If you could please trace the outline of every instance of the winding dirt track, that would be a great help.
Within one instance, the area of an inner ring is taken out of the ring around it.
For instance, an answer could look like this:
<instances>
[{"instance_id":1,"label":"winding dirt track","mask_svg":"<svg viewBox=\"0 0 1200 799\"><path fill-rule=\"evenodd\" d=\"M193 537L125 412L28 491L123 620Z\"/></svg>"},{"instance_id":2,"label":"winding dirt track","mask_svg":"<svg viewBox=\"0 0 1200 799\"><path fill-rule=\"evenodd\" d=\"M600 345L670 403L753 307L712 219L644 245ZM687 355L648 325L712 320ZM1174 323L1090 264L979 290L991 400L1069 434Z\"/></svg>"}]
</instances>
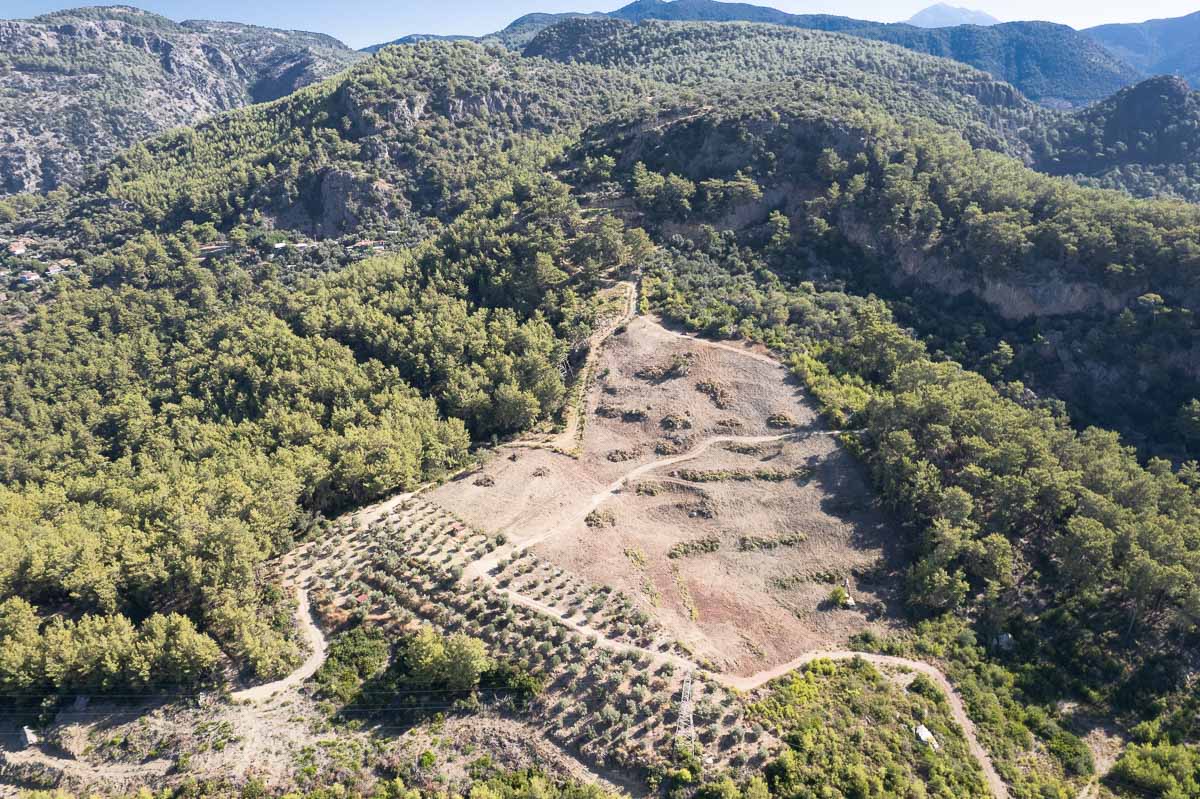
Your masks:
<instances>
[{"instance_id":1,"label":"winding dirt track","mask_svg":"<svg viewBox=\"0 0 1200 799\"><path fill-rule=\"evenodd\" d=\"M561 452L571 452L576 446L582 420L579 408L573 401L567 405L563 430L546 440L519 440L507 443L503 447L518 449L545 449ZM593 333L589 340L589 358L582 372L585 382L594 362L594 355L604 341L614 334L617 329L635 316L637 312L637 290L635 284L626 281L617 284L625 294L625 307L620 315Z\"/></svg>"},{"instance_id":2,"label":"winding dirt track","mask_svg":"<svg viewBox=\"0 0 1200 799\"><path fill-rule=\"evenodd\" d=\"M49 753L39 746L13 752L0 751L0 767L9 764L18 767L24 765L43 767L60 774L69 780L91 784L100 778L111 786L124 790L138 788L148 780L165 777L174 765L170 760L158 759L139 764L123 763L94 763L59 756ZM0 796L4 795L5 786L0 785Z\"/></svg>"},{"instance_id":3,"label":"winding dirt track","mask_svg":"<svg viewBox=\"0 0 1200 799\"><path fill-rule=\"evenodd\" d=\"M704 339L695 335L671 329L665 326L658 319L651 319L647 317L653 324L672 336L696 343L707 348L729 352L761 362L775 366L782 366L781 362L773 356L749 347L739 347L735 345Z\"/></svg>"},{"instance_id":4,"label":"winding dirt track","mask_svg":"<svg viewBox=\"0 0 1200 799\"><path fill-rule=\"evenodd\" d=\"M945 676L937 667L925 662L899 657L842 650L811 651L791 661L747 677L739 677L728 675L716 675L717 681L731 688L742 690L753 690L817 659L841 660L859 658L875 665L904 668L923 674L934 682L946 696L952 716L962 729L970 752L982 769L992 795L998 799L1008 799L1008 787L996 771L990 756L979 742L975 726L967 713L961 696Z\"/></svg>"},{"instance_id":5,"label":"winding dirt track","mask_svg":"<svg viewBox=\"0 0 1200 799\"><path fill-rule=\"evenodd\" d=\"M309 656L296 670L280 680L244 689L231 694L231 698L237 701L260 702L267 700L291 688L299 686L316 673L326 659L327 649L326 637L317 624L309 602L307 592L302 585L309 573L302 573L297 579L298 584L296 588L297 599L296 622L301 631L310 651Z\"/></svg>"}]
</instances>

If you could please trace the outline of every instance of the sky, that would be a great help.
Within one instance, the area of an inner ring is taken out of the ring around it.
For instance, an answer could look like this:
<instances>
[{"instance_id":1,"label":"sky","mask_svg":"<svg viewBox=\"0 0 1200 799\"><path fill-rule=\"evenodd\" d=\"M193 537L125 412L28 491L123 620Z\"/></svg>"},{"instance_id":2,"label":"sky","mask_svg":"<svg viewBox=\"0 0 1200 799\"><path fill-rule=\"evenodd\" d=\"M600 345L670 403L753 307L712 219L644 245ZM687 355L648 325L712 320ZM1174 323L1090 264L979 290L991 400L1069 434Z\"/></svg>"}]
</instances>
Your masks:
<instances>
[{"instance_id":1,"label":"sky","mask_svg":"<svg viewBox=\"0 0 1200 799\"><path fill-rule=\"evenodd\" d=\"M0 18L27 18L50 11L86 5L110 5L122 1L177 20L197 18L232 21L329 33L356 48L392 40L411 33L464 34L480 35L498 30L519 16L529 12L612 11L629 0L416 0L190 0L109 0L100 3L83 0L0 0ZM1038 19L1063 23L1078 28L1113 22L1138 22L1146 19L1180 16L1200 10L1200 0L1150 0L1140 3L1115 0L952 0L950 4L980 9L1003 21ZM830 13L889 22L904 20L935 0L747 0L793 13Z\"/></svg>"}]
</instances>

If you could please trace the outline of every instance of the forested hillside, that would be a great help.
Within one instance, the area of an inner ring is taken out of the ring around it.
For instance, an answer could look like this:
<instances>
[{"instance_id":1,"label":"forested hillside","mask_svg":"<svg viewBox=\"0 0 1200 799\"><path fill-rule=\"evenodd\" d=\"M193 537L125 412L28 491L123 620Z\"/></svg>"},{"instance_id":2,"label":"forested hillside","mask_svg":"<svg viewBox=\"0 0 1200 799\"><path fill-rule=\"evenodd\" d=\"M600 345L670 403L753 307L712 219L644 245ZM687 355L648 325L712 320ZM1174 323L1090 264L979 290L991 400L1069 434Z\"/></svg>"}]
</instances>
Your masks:
<instances>
[{"instance_id":1,"label":"forested hillside","mask_svg":"<svg viewBox=\"0 0 1200 799\"><path fill-rule=\"evenodd\" d=\"M1136 70L1069 27L1048 22L1011 22L985 27L971 25L927 30L902 26L869 25L845 31L854 35L890 42L924 53L953 59L974 66L1018 87L1027 97L1053 107L1081 106L1110 94L1135 81L1140 76Z\"/></svg>"},{"instance_id":2,"label":"forested hillside","mask_svg":"<svg viewBox=\"0 0 1200 799\"><path fill-rule=\"evenodd\" d=\"M752 22L839 33L896 44L907 49L968 64L1020 89L1028 98L1051 107L1082 106L1105 97L1148 74L1133 67L1089 37L1063 25L1041 22L1012 22L985 27L968 23L949 27L920 27L910 24L888 24L827 14L792 14L768 7L714 0L640 0L608 13L525 14L501 31L477 39L482 42L495 42L518 50L527 46L541 31L570 19L610 18L636 23L651 21L690 22Z\"/></svg>"},{"instance_id":3,"label":"forested hillside","mask_svg":"<svg viewBox=\"0 0 1200 799\"><path fill-rule=\"evenodd\" d=\"M1087 37L1066 26L1043 22L1011 22L991 26L963 25L946 28L922 28L906 24L888 24L823 14L790 14L770 8L711 0L640 0L610 14L617 18L635 22L646 20L764 22L802 28L837 32L897 44L911 50L967 63L1021 89L1031 99L1051 105L1077 105L1106 96L1132 82L1139 73Z\"/></svg>"},{"instance_id":4,"label":"forested hillside","mask_svg":"<svg viewBox=\"0 0 1200 799\"><path fill-rule=\"evenodd\" d=\"M1040 129L1058 118L1053 113L1028 101L1013 87L978 70L945 59L922 55L894 46L849 36L770 25L643 22L637 25L615 20L573 19L546 29L525 48L524 55L637 71L653 79L688 86L796 83L783 91L813 92L815 102L820 102L818 86L825 86L830 98L858 93L898 117L935 121L962 134L975 145L1029 158L1029 131Z\"/></svg>"},{"instance_id":5,"label":"forested hillside","mask_svg":"<svg viewBox=\"0 0 1200 799\"><path fill-rule=\"evenodd\" d=\"M330 36L228 23L190 22L180 24L127 6L60 12L29 20L0 20L0 194L49 190L81 180L88 168L141 139L248 104L271 101L344 69L360 56Z\"/></svg>"},{"instance_id":6,"label":"forested hillside","mask_svg":"<svg viewBox=\"0 0 1200 799\"><path fill-rule=\"evenodd\" d=\"M896 44L918 52L952 59L975 67L1019 88L1028 98L1052 106L1076 106L1100 99L1135 81L1141 73L1090 38L1066 26L1043 22L1010 22L990 26L962 25L926 29L909 24L889 24L824 14L789 14L772 8L713 0L639 0L610 14L616 18L637 22L647 20L702 21L751 21L842 33Z\"/></svg>"},{"instance_id":7,"label":"forested hillside","mask_svg":"<svg viewBox=\"0 0 1200 799\"><path fill-rule=\"evenodd\" d=\"M708 683L713 666L680 643L654 644L630 610L615 637L585 636L614 592L596 587L561 615L550 606L571 580L497 533L476 544L461 518L437 523L453 545L444 551L375 525L368 550L387 567L374 574L311 567L356 596L319 684L322 702L352 699L329 712L346 733L441 694L433 729L480 708L480 675L496 671L522 691L488 707L516 721L539 692L569 689L629 697L595 712L562 694L547 702L559 721L517 735L551 737L673 797L768 799L985 796L984 761L1013 799L1063 798L1091 788L1119 796L1189 797L1196 787L1195 654L1200 643L1200 384L1194 315L1200 302L1200 207L1084 187L1023 164L1053 148L1065 166L1101 130L1119 157L1125 106L1141 109L1138 88L1051 140L1058 117L1003 83L965 66L850 36L766 26L567 20L541 33L524 53L459 41L386 48L339 78L125 149L77 189L0 203L7 249L0 264L10 276L0 352L0 692L17 706L55 708L74 696L176 690L284 675L300 657L289 596L266 567L305 539L330 552L350 537L333 515L455 473L501 440L590 407L585 391L619 392L606 373L571 376L597 326L599 289L620 280L646 311L707 336L767 346L821 408L827 430L772 412L744 449L819 436L844 443L873 486L873 508L818 502L823 520L868 510L889 524L882 573L817 575L829 603L791 615L848 613L850 579L894 581L885 625L846 636L856 649L938 663L973 723L980 759L946 718L950 699L922 673L882 676L865 662L815 661L757 693L750 705ZM481 639L366 626L382 586L437 621L487 617L486 633L521 654L514 666L491 663ZM389 791L430 773L443 749L436 743L384 769ZM693 421L680 411L656 421L636 406L605 410L614 423L685 433ZM1083 735L1110 725L1119 731L1103 786L1090 785L1099 766ZM695 365L683 355L635 378L650 393ZM595 506L576 520L589 541L625 532ZM818 477L761 470L712 472L808 488ZM544 591L520 604L507 570L548 575ZM739 429L720 384L686 391L725 413L721 426ZM708 766L680 722L684 709L708 730L698 738L725 759ZM1165 129L1135 157L1164 158L1188 138ZM648 483L622 491L636 468L597 496L624 500L660 490ZM532 444L568 476L580 454ZM675 562L667 573L696 622L696 604ZM646 574L646 554L621 544L616 557ZM523 794L525 787L495 783L470 799ZM643 456L607 445L603 469ZM939 729L943 750L912 737L925 722ZM671 561L720 545L688 538ZM458 487L486 492L492 475L479 471ZM499 465L519 469L535 456L513 449ZM491 494L483 514L499 514L514 495ZM51 282L46 266L63 258L76 266ZM650 737L649 708L670 721ZM306 760L304 788L315 788L319 769ZM655 454L688 457L663 437ZM38 268L41 288L14 276ZM462 771L487 773L483 756Z\"/></svg>"},{"instance_id":8,"label":"forested hillside","mask_svg":"<svg viewBox=\"0 0 1200 799\"><path fill-rule=\"evenodd\" d=\"M1054 175L1077 175L1081 182L1108 188L1121 188L1141 197L1172 196L1200 203L1200 93L1192 91L1182 78L1163 76L1142 82L1073 115L1064 116L1048 130L1044 139L1035 143L1038 153L1034 160L1038 169Z\"/></svg>"},{"instance_id":9,"label":"forested hillside","mask_svg":"<svg viewBox=\"0 0 1200 799\"><path fill-rule=\"evenodd\" d=\"M765 25L643 22L637 26L613 20L582 18L565 21L544 30L524 49L524 55L636 70L659 81L692 86L721 82L735 83L798 80L810 84L825 76L833 87L855 89L896 116L934 120L962 134L975 146L1009 153L1046 174L1072 176L1080 184L1124 190L1138 197L1172 197L1196 201L1197 96L1180 78L1152 78L1075 113L1056 112L1029 102L1015 88L982 72L952 62L849 36Z\"/></svg>"},{"instance_id":10,"label":"forested hillside","mask_svg":"<svg viewBox=\"0 0 1200 799\"><path fill-rule=\"evenodd\" d=\"M266 678L285 672L295 655L282 594L259 579L258 566L322 524L325 515L446 474L466 462L470 440L518 432L560 408L565 390L557 366L588 329L595 276L622 258L621 231L584 221L565 187L539 168L580 116L580 93L589 91L595 113L637 86L617 76L531 63L469 44L389 50L341 80L135 148L117 159L76 198L42 215L65 249L89 263L85 275L64 283L0 343L3 372L0 466L3 475L0 634L5 642L0 682L6 695L111 690L194 683L226 664ZM369 221L398 225L400 240L425 239L417 248L348 265L344 248L279 251L264 221L271 216L301 228L362 230ZM364 201L361 217L320 198L332 181L385 193L393 202ZM219 237L214 223L228 233L228 256L201 261L201 247Z\"/></svg>"},{"instance_id":11,"label":"forested hillside","mask_svg":"<svg viewBox=\"0 0 1200 799\"><path fill-rule=\"evenodd\" d=\"M548 135L565 131L639 97L640 81L593 68L575 69L524 60L511 53L464 44L437 47L432 43L383 53L342 80L298 92L282 101L161 137L120 154L67 203L69 218L90 224L65 230L108 239L145 228L172 229L184 222L230 224L256 215L273 217L282 226L333 235L377 222L420 226L426 216L454 217L481 178L505 176L511 159L526 156L517 146L522 134ZM104 207L96 208L95 197L104 197ZM62 229L57 219L50 230Z\"/></svg>"}]
</instances>

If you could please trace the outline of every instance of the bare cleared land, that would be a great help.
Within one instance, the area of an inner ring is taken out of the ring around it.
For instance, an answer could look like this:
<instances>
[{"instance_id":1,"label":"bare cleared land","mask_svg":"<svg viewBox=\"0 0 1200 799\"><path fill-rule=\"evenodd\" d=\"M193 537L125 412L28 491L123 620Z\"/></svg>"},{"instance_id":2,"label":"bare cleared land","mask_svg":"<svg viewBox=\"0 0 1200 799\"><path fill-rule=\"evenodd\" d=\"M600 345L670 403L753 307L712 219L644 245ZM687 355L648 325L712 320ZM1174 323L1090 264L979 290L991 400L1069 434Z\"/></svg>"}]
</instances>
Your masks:
<instances>
[{"instance_id":1,"label":"bare cleared land","mask_svg":"<svg viewBox=\"0 0 1200 799\"><path fill-rule=\"evenodd\" d=\"M674 334L649 319L637 318L606 342L598 356L580 455L574 459L552 451L502 450L479 475L468 475L430 491L429 498L485 530L505 536L506 547L468 567L471 577L493 570L503 558L524 549L555 567L633 597L635 606L664 629L664 635L716 671L748 675L816 649L839 649L857 632L888 627L891 584L884 548L891 537L870 505L868 490L851 459L817 423L815 412L779 364L760 354ZM834 586L849 584L855 608L832 607L828 601Z\"/></svg>"}]
</instances>

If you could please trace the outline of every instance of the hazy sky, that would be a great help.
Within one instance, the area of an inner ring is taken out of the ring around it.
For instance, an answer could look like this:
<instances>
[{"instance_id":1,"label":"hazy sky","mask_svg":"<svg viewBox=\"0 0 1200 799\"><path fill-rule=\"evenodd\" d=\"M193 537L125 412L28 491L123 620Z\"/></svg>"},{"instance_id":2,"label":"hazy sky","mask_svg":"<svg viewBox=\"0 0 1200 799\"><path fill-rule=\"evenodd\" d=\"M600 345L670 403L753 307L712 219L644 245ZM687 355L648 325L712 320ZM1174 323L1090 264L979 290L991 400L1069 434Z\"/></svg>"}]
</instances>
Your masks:
<instances>
[{"instance_id":1,"label":"hazy sky","mask_svg":"<svg viewBox=\"0 0 1200 799\"><path fill-rule=\"evenodd\" d=\"M451 33L484 34L501 28L517 16L534 11L609 11L624 5L629 0L401 0L397 2L386 0L123 0L174 19L202 18L239 21L276 27L304 29L329 33L356 47L394 39L409 33ZM1004 21L1038 19L1056 21L1080 28L1110 22L1134 22L1152 18L1180 16L1200 10L1200 0L1149 0L1141 3L1113 0L986 0L980 2L950 0L950 4L981 9ZM830 13L892 22L905 19L935 0L749 0L794 13ZM78 5L109 5L118 1L94 2L75 0L0 0L0 18L23 18Z\"/></svg>"}]
</instances>

